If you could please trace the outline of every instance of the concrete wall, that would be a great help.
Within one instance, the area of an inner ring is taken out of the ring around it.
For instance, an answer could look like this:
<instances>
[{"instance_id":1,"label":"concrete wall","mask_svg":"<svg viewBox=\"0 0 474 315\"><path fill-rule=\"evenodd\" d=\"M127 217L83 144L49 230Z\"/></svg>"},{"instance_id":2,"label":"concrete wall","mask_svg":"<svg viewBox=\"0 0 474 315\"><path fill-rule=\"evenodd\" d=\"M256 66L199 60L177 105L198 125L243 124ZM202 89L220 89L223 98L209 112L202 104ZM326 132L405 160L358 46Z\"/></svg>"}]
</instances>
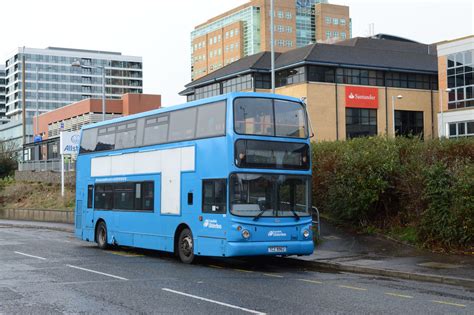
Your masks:
<instances>
[{"instance_id":1,"label":"concrete wall","mask_svg":"<svg viewBox=\"0 0 474 315\"><path fill-rule=\"evenodd\" d=\"M0 219L22 220L35 221L51 222L66 223L74 223L74 211L70 210L49 210L27 209L0 209Z\"/></svg>"},{"instance_id":2,"label":"concrete wall","mask_svg":"<svg viewBox=\"0 0 474 315\"><path fill-rule=\"evenodd\" d=\"M15 171L15 181L34 182L40 182L60 184L61 182L61 173L57 172L46 171L42 172L28 171ZM76 172L65 172L65 184L70 185L75 185L76 176Z\"/></svg>"}]
</instances>

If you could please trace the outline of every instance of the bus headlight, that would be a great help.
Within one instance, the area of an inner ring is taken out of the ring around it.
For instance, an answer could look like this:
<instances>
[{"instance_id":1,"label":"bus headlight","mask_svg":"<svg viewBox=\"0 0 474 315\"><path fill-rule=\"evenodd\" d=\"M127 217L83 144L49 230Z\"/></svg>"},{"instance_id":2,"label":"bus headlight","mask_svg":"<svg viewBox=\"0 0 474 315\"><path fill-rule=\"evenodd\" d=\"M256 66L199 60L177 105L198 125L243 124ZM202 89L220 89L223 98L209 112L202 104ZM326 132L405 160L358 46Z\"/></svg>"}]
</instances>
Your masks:
<instances>
[{"instance_id":1,"label":"bus headlight","mask_svg":"<svg viewBox=\"0 0 474 315\"><path fill-rule=\"evenodd\" d=\"M308 230L304 230L303 232L303 236L306 238L308 238L310 236L310 232Z\"/></svg>"},{"instance_id":2,"label":"bus headlight","mask_svg":"<svg viewBox=\"0 0 474 315\"><path fill-rule=\"evenodd\" d=\"M250 232L248 230L244 229L243 231L242 229L242 236L244 239L248 239L250 236Z\"/></svg>"}]
</instances>

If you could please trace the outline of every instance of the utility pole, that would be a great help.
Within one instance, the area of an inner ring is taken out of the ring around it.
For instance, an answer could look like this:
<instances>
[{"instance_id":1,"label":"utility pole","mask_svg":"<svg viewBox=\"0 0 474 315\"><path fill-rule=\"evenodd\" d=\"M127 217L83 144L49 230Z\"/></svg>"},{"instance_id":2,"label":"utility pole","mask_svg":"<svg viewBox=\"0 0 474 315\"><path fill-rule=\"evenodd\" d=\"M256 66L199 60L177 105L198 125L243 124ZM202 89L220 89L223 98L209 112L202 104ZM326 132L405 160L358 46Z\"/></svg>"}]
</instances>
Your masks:
<instances>
[{"instance_id":1,"label":"utility pole","mask_svg":"<svg viewBox=\"0 0 474 315\"><path fill-rule=\"evenodd\" d=\"M275 62L274 41L274 0L270 0L270 32L271 60L271 85L272 93L275 93Z\"/></svg>"}]
</instances>

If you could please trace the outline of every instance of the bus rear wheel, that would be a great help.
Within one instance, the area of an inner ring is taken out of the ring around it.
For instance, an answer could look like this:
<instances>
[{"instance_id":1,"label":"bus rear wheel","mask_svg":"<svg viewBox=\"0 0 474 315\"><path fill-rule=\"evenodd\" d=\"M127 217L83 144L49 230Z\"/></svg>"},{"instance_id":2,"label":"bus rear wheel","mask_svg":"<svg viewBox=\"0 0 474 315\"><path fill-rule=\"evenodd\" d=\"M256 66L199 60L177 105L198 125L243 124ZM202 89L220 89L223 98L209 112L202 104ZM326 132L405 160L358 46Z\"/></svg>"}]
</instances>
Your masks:
<instances>
[{"instance_id":1,"label":"bus rear wheel","mask_svg":"<svg viewBox=\"0 0 474 315\"><path fill-rule=\"evenodd\" d=\"M178 251L178 255L180 259L183 263L189 264L193 262L195 256L194 253L194 245L192 232L187 228L186 228L181 231L181 232L179 236L177 249Z\"/></svg>"},{"instance_id":2,"label":"bus rear wheel","mask_svg":"<svg viewBox=\"0 0 474 315\"><path fill-rule=\"evenodd\" d=\"M107 228L105 222L101 221L98 225L96 229L96 240L97 244L100 249L107 249L108 245L107 238Z\"/></svg>"}]
</instances>

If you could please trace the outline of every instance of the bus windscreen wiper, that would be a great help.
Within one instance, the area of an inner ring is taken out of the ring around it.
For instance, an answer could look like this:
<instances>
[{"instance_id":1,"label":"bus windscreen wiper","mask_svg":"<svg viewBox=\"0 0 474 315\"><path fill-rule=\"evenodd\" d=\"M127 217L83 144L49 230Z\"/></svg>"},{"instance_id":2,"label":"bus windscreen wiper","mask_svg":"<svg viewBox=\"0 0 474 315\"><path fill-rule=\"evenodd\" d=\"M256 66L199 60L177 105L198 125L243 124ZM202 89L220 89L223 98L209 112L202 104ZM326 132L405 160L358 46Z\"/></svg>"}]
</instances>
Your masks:
<instances>
[{"instance_id":1,"label":"bus windscreen wiper","mask_svg":"<svg viewBox=\"0 0 474 315\"><path fill-rule=\"evenodd\" d=\"M295 210L291 208L290 210L293 214L298 222L299 219L300 221L300 216L297 214Z\"/></svg>"},{"instance_id":2,"label":"bus windscreen wiper","mask_svg":"<svg viewBox=\"0 0 474 315\"><path fill-rule=\"evenodd\" d=\"M257 221L267 210L271 210L272 209L267 209L263 208L265 209L261 209L259 213L252 219L255 221Z\"/></svg>"}]
</instances>

